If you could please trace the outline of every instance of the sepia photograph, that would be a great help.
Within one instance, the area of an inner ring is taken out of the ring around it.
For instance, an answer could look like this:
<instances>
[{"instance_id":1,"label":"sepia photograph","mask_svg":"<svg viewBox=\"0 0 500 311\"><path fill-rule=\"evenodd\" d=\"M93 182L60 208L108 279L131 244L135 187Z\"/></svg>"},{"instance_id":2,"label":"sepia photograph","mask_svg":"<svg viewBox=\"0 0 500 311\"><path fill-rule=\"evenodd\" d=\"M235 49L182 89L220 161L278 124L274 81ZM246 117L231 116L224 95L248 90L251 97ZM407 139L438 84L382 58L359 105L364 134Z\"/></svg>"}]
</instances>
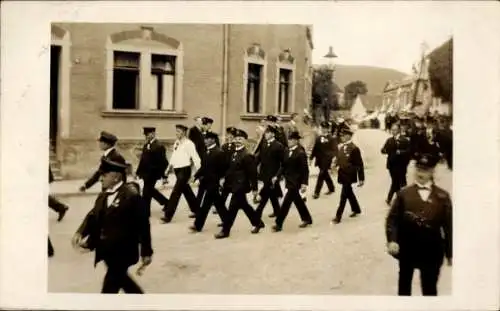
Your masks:
<instances>
[{"instance_id":1,"label":"sepia photograph","mask_svg":"<svg viewBox=\"0 0 500 311\"><path fill-rule=\"evenodd\" d=\"M235 309L291 310L372 309L388 310L453 308L486 309L497 308L491 297L500 294L498 279L498 180L491 176L498 171L497 91L480 90L498 82L488 71L500 66L500 43L488 37L500 27L486 7L424 2L348 3L343 1L288 4L200 2L114 4L82 1L73 3L10 3L2 11L2 112L1 273L11 279L0 281L0 299L10 307L109 309L147 308L224 310ZM24 26L10 14L23 12L31 24Z\"/></svg>"},{"instance_id":2,"label":"sepia photograph","mask_svg":"<svg viewBox=\"0 0 500 311\"><path fill-rule=\"evenodd\" d=\"M408 295L447 295L451 294L452 233L453 39L448 26L407 38L400 30L393 34L394 44L401 44L400 56L389 59L390 46L373 46L374 38L388 35L377 29L364 28L362 37L345 27L330 30L328 23L312 25L274 24L151 24L51 23L50 104L50 193L48 287L50 292L91 293L145 293ZM352 37L371 45L369 49L350 51L358 46ZM386 52L388 58L379 63L373 55ZM361 271L373 271L369 281ZM384 27L394 27L389 19ZM424 26L416 22L408 28Z\"/></svg>"}]
</instances>

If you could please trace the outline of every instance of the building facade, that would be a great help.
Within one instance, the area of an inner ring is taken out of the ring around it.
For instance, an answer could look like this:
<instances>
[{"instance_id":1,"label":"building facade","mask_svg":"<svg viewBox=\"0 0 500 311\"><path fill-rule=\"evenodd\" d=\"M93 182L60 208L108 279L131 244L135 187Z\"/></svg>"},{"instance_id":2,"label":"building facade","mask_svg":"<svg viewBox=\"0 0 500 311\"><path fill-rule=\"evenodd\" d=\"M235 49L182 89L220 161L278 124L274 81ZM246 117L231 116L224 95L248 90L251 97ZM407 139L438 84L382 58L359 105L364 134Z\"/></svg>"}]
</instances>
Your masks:
<instances>
[{"instance_id":1,"label":"building facade","mask_svg":"<svg viewBox=\"0 0 500 311\"><path fill-rule=\"evenodd\" d=\"M101 130L110 131L119 137L118 148L135 168L143 141L142 126L156 126L159 139L168 146L174 141L175 123L191 125L195 116L209 116L215 120L213 129L222 134L224 128L231 125L243 128L252 136L257 122L267 114L279 114L286 120L291 113L302 111L310 103L312 79L311 75L312 31L309 25L233 25L211 24L118 24L58 23L51 26L51 120L50 125L51 161L63 178L82 178L97 166L100 154L95 140Z\"/></svg>"},{"instance_id":2,"label":"building facade","mask_svg":"<svg viewBox=\"0 0 500 311\"><path fill-rule=\"evenodd\" d=\"M446 115L451 115L451 107L450 103L443 102L441 98L433 96L430 84L428 68L430 60L429 55L425 55L420 65L413 68L414 73L398 81L388 81L383 91L382 101L382 105L385 111L391 112L408 111L412 110L421 115L428 113L436 113ZM417 103L422 103L412 108L414 96ZM418 84L418 90L415 89Z\"/></svg>"}]
</instances>

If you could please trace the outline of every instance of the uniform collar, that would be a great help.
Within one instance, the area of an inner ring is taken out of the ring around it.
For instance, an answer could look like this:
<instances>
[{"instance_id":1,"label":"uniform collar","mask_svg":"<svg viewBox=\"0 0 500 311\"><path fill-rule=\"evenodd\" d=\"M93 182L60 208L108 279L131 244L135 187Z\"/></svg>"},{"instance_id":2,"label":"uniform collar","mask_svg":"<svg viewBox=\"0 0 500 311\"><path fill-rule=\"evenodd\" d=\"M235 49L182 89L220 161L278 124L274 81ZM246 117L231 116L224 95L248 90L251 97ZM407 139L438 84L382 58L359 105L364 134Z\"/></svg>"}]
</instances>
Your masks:
<instances>
[{"instance_id":1,"label":"uniform collar","mask_svg":"<svg viewBox=\"0 0 500 311\"><path fill-rule=\"evenodd\" d=\"M114 145L113 147L106 149L103 153L104 156L110 155L109 154L113 149L115 149Z\"/></svg>"},{"instance_id":2,"label":"uniform collar","mask_svg":"<svg viewBox=\"0 0 500 311\"><path fill-rule=\"evenodd\" d=\"M124 182L122 181L120 181L120 182L111 188L107 189L106 190L105 192L109 194L113 194L113 193L117 192L118 189L122 186Z\"/></svg>"}]
</instances>

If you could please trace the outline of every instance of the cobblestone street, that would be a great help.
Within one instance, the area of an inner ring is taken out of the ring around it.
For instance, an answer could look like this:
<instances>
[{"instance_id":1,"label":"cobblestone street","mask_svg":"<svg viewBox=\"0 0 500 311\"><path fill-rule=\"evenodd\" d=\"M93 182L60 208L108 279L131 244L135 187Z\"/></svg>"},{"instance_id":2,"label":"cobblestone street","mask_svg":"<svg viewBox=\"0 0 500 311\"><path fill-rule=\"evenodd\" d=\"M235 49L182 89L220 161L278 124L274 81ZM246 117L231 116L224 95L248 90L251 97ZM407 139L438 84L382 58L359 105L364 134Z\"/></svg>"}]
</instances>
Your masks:
<instances>
[{"instance_id":1,"label":"cobblestone street","mask_svg":"<svg viewBox=\"0 0 500 311\"><path fill-rule=\"evenodd\" d=\"M216 215L210 214L204 232L197 234L190 234L187 227L191 224L186 203L182 199L173 223L164 226L159 223L161 213L156 201L152 205L151 225L154 252L153 262L142 277L134 276L147 293L271 294L393 295L397 292L397 262L385 252L384 223L388 208L384 201L389 185L389 176L385 168L385 158L379 153L387 134L379 130L358 130L354 138L361 150L366 166L366 182L364 186L355 190L364 213L356 220L346 216L341 224L335 226L330 223L339 201L340 189L330 196L323 196L316 200L308 199L308 205L314 220L313 226L305 229L298 229L300 221L297 212L293 207L281 233L271 233L272 220L266 216L272 211L270 206L264 211L266 227L258 236L250 233L251 227L241 210L229 239L215 240L212 235L218 231ZM101 263L94 271L93 264L94 254L80 254L71 248L70 240L77 227L95 200L95 193L83 196L65 196L60 199L72 208L61 223L57 223L55 214L49 210L50 236L55 248L55 257L49 260L48 288L49 292L70 292L99 293L105 267ZM436 184L451 192L452 174L443 164L436 168ZM443 266L441 279L439 285L440 295L451 294L451 268ZM420 295L419 276L417 271L414 276L414 295ZM408 182L412 181L413 167L409 167ZM310 181L310 193L315 182L314 176ZM345 216L350 212L348 205ZM163 190L168 194L170 190Z\"/></svg>"}]
</instances>

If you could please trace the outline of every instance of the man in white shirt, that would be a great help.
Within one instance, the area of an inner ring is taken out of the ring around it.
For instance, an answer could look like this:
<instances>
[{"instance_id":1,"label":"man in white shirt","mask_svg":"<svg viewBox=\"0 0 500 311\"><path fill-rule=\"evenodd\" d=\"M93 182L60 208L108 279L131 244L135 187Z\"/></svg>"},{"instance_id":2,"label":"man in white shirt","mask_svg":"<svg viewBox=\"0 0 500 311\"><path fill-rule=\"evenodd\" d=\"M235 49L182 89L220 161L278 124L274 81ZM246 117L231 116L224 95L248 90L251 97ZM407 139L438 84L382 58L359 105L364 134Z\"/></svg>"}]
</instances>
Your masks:
<instances>
[{"instance_id":1,"label":"man in white shirt","mask_svg":"<svg viewBox=\"0 0 500 311\"><path fill-rule=\"evenodd\" d=\"M448 192L433 183L434 168L440 159L431 154L422 154L416 159L415 183L401 190L394 201L386 221L386 227L387 249L388 253L399 261L398 296L411 296L413 274L415 269L420 270L422 292L424 296L436 296L439 276L444 257L446 257L449 266L452 262L452 203Z\"/></svg>"},{"instance_id":2,"label":"man in white shirt","mask_svg":"<svg viewBox=\"0 0 500 311\"><path fill-rule=\"evenodd\" d=\"M165 214L162 220L163 223L167 223L171 222L176 210L181 195L184 195L185 198L191 211L190 218L195 218L199 206L195 196L189 184L193 172L192 167L194 165L194 172L198 171L201 166L201 161L193 142L186 137L188 127L177 123L176 128L176 135L177 139L174 145L174 149L170 160L170 164L165 175L168 175L170 170L173 169L176 176L176 182L174 186L168 203L165 209Z\"/></svg>"}]
</instances>

